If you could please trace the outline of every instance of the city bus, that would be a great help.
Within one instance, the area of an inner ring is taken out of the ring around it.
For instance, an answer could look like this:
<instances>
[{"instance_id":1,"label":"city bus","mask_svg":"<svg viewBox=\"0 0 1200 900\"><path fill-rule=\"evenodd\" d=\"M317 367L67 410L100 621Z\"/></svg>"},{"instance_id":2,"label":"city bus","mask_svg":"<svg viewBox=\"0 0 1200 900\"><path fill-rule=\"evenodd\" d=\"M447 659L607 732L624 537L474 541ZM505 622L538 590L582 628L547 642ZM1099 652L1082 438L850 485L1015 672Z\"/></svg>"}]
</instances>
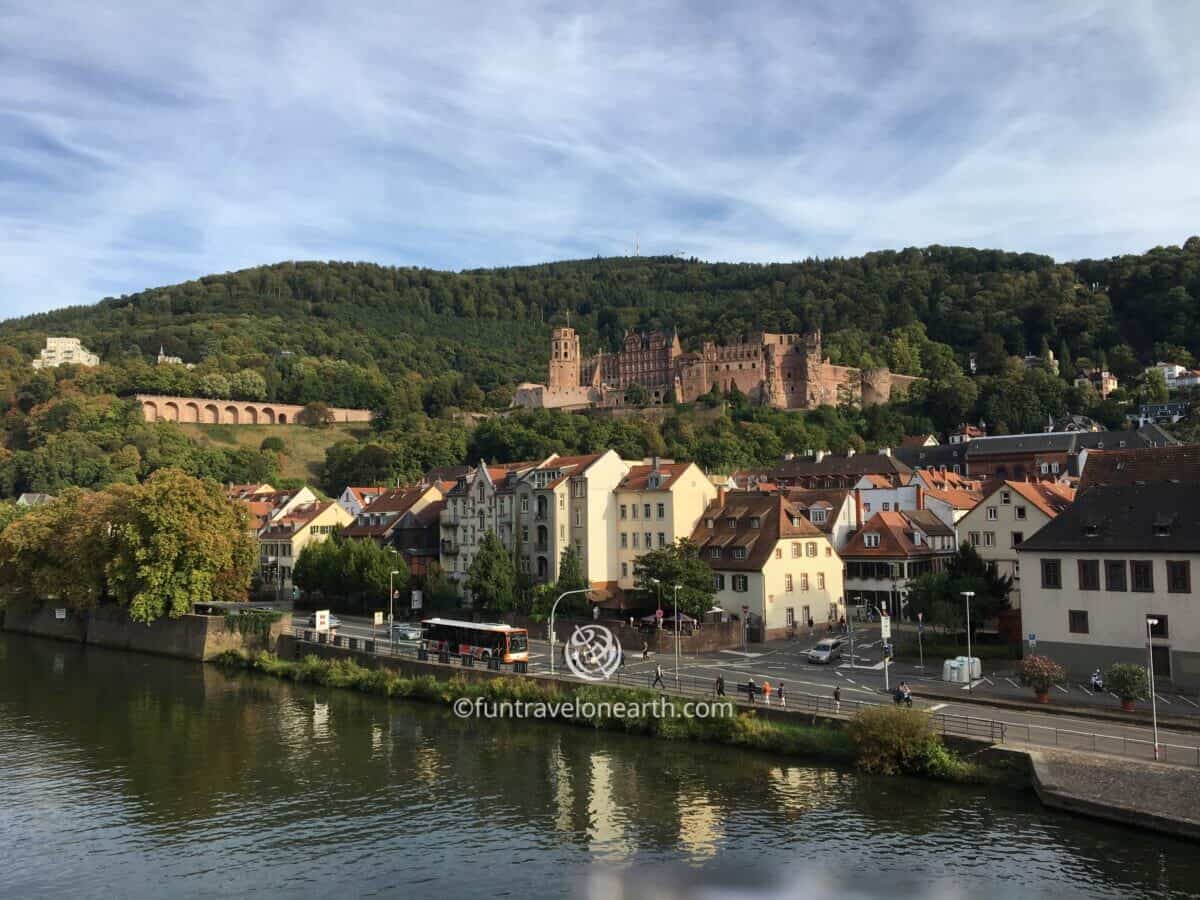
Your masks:
<instances>
[{"instance_id":1,"label":"city bus","mask_svg":"<svg viewBox=\"0 0 1200 900\"><path fill-rule=\"evenodd\" d=\"M525 662L529 660L527 629L501 624L478 623L437 618L422 620L423 639L426 650L431 653L439 653L444 650L454 655L469 654L482 661L498 656L503 663Z\"/></svg>"}]
</instances>

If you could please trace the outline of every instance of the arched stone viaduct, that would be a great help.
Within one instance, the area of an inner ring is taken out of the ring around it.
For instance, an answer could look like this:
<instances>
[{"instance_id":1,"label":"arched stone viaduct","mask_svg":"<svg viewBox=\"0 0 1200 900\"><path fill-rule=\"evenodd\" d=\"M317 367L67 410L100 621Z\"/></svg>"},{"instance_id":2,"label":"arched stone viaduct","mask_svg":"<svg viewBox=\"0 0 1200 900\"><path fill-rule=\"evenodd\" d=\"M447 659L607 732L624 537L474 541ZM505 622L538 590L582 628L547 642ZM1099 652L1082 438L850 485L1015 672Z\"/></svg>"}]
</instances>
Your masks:
<instances>
[{"instance_id":1,"label":"arched stone viaduct","mask_svg":"<svg viewBox=\"0 0 1200 900\"><path fill-rule=\"evenodd\" d=\"M149 422L165 421L187 423L242 425L279 425L296 424L304 407L299 405L264 402L253 402L205 398L147 395L138 394L135 399L141 404L145 420ZM369 422L373 416L369 410L330 407L335 423Z\"/></svg>"}]
</instances>

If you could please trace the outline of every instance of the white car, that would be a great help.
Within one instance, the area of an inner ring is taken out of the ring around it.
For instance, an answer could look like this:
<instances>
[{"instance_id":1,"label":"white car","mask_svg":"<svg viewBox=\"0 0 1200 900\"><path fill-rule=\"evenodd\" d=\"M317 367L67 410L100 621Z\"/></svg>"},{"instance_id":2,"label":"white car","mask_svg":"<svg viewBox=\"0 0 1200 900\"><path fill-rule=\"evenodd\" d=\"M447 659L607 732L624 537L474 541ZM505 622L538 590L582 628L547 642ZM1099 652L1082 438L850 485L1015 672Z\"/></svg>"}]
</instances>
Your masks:
<instances>
[{"instance_id":1,"label":"white car","mask_svg":"<svg viewBox=\"0 0 1200 900\"><path fill-rule=\"evenodd\" d=\"M391 636L394 641L416 642L421 640L423 636L423 631L419 626L402 623L394 623L391 628Z\"/></svg>"}]
</instances>

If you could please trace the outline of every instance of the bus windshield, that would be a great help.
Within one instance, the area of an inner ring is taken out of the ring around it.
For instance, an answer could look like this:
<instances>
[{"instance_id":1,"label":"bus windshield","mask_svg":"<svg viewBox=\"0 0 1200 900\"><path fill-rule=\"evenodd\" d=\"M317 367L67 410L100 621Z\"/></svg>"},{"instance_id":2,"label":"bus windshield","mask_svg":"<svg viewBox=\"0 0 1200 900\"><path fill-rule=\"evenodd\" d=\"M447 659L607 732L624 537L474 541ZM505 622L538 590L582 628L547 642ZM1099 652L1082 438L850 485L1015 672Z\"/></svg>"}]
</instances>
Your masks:
<instances>
[{"instance_id":1,"label":"bus windshield","mask_svg":"<svg viewBox=\"0 0 1200 900\"><path fill-rule=\"evenodd\" d=\"M527 651L528 647L526 633L522 632L510 633L509 640L509 647L510 653L518 653Z\"/></svg>"}]
</instances>

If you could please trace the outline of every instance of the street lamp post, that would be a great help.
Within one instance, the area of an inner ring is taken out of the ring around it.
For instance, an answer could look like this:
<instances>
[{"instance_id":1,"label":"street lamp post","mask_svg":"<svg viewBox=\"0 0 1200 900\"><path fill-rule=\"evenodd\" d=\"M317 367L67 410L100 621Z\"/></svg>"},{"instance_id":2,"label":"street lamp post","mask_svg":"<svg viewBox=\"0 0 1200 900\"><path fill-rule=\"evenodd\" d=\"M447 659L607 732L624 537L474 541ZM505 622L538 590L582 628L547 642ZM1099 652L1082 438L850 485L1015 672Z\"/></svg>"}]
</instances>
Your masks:
<instances>
[{"instance_id":1,"label":"street lamp post","mask_svg":"<svg viewBox=\"0 0 1200 900\"><path fill-rule=\"evenodd\" d=\"M1147 635L1147 647L1149 666L1149 674L1154 742L1153 751L1154 759L1159 761L1159 741L1157 723L1154 664L1153 659L1152 628L1160 623L1157 618L1147 617L1146 621Z\"/></svg>"},{"instance_id":2,"label":"street lamp post","mask_svg":"<svg viewBox=\"0 0 1200 900\"><path fill-rule=\"evenodd\" d=\"M965 591L961 593L965 597L966 615L967 647L968 687L968 692L972 694L972 663L971 640L970 604L975 594L973 591Z\"/></svg>"},{"instance_id":3,"label":"street lamp post","mask_svg":"<svg viewBox=\"0 0 1200 900\"><path fill-rule=\"evenodd\" d=\"M393 580L395 575L400 574L399 570L391 570L389 573L389 603L388 626L389 644L394 643L394 633L393 629L394 621L394 585Z\"/></svg>"},{"instance_id":4,"label":"street lamp post","mask_svg":"<svg viewBox=\"0 0 1200 900\"><path fill-rule=\"evenodd\" d=\"M590 587L566 591L560 594L555 601L552 607L549 623L550 636L550 672L552 676L555 671L555 629L554 627L556 610L559 603L564 597L574 594L587 593L593 589Z\"/></svg>"},{"instance_id":5,"label":"street lamp post","mask_svg":"<svg viewBox=\"0 0 1200 900\"><path fill-rule=\"evenodd\" d=\"M675 646L675 675L677 687L678 687L679 677L680 649L679 637L680 623L678 609L678 592L681 586L675 583L674 588Z\"/></svg>"},{"instance_id":6,"label":"street lamp post","mask_svg":"<svg viewBox=\"0 0 1200 900\"><path fill-rule=\"evenodd\" d=\"M881 626L881 641L885 645L883 655L883 669L885 685L885 691L890 693L889 670L889 657L886 648L886 644L892 639L890 635L890 614L886 613L877 605L874 607L880 616ZM887 620L889 633L887 638L883 638L883 623L886 616Z\"/></svg>"},{"instance_id":7,"label":"street lamp post","mask_svg":"<svg viewBox=\"0 0 1200 900\"><path fill-rule=\"evenodd\" d=\"M850 647L850 664L851 668L855 668L854 640L853 623L853 617L847 616L848 632ZM856 607L861 607L862 603L861 595L854 597Z\"/></svg>"}]
</instances>

